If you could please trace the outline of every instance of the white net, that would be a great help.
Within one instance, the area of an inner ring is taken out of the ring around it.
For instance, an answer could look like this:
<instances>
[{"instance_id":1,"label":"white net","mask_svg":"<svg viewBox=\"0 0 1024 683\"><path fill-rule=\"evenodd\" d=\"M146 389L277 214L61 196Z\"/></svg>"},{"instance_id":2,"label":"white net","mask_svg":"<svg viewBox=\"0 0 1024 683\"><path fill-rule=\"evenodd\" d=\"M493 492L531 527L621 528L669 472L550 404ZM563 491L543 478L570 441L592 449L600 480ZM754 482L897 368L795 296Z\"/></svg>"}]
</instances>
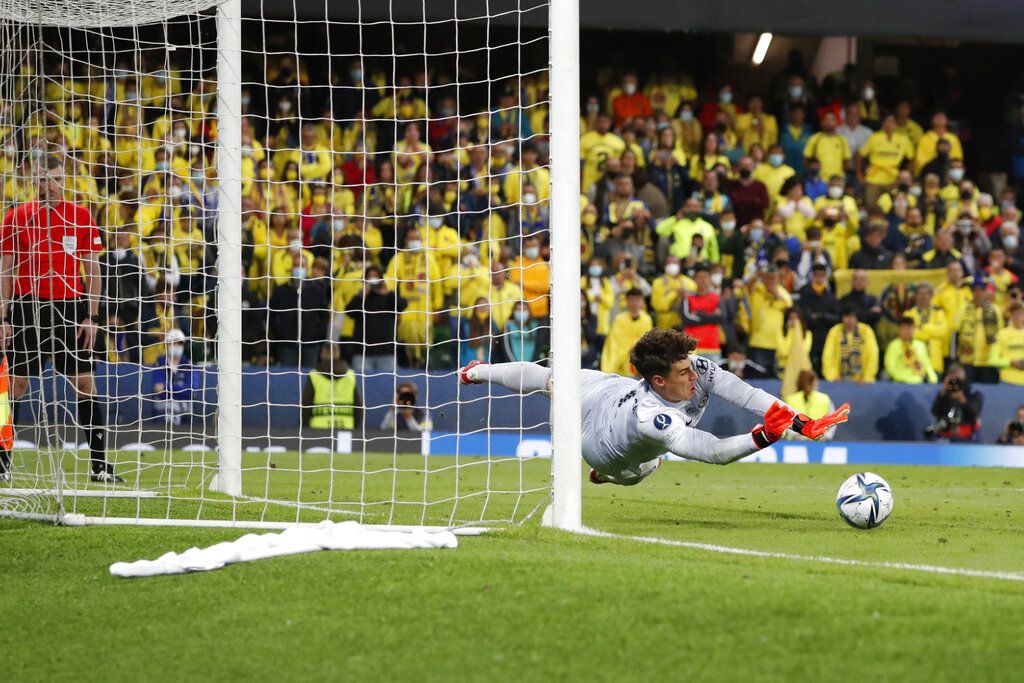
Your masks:
<instances>
[{"instance_id":1,"label":"white net","mask_svg":"<svg viewBox=\"0 0 1024 683\"><path fill-rule=\"evenodd\" d=\"M17 435L8 483L0 485L0 509L46 515L77 512L93 519L258 522L316 521L327 517L388 524L457 524L524 520L550 493L549 418L545 399L457 383L456 369L470 360L546 360L549 335L547 89L547 5L539 0L478 0L422 3L411 12L367 0L332 3L260 3L241 23L241 83L216 74L226 28L213 2L132 2L114 3L0 3L0 133L2 137L4 298L14 335L8 346ZM241 252L241 305L230 310L234 282L224 280L225 256ZM227 496L213 475L241 470L241 495ZM240 170L218 132L241 126ZM99 321L93 359L79 349L93 312ZM219 436L230 404L241 401L242 422ZM226 224L241 217L241 244L231 243ZM239 198L226 193L228 177L242 181ZM242 329L217 329L240 312Z\"/></svg>"}]
</instances>

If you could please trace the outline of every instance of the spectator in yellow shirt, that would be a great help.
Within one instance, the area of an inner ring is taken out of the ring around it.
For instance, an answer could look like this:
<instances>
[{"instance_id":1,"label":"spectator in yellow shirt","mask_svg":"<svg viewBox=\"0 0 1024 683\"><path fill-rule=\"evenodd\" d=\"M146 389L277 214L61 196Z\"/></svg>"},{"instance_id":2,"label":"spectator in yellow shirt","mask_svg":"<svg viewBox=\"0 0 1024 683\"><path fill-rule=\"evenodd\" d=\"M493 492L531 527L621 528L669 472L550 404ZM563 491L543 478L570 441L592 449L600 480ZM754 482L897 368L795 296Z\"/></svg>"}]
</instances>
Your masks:
<instances>
[{"instance_id":1,"label":"spectator in yellow shirt","mask_svg":"<svg viewBox=\"0 0 1024 683\"><path fill-rule=\"evenodd\" d=\"M581 288L586 299L590 313L595 321L596 333L601 340L606 336L611 322L611 312L616 303L616 295L610 278L605 272L604 260L597 256L591 258L585 275L581 277Z\"/></svg>"},{"instance_id":2,"label":"spectator in yellow shirt","mask_svg":"<svg viewBox=\"0 0 1024 683\"><path fill-rule=\"evenodd\" d=\"M956 335L955 349L957 360L965 368L969 382L998 383L998 371L990 362L990 349L995 343L997 334L1003 325L1002 315L992 302L993 294L987 281L979 273L971 282L970 297L960 312L960 316L954 319L953 328Z\"/></svg>"},{"instance_id":3,"label":"spectator in yellow shirt","mask_svg":"<svg viewBox=\"0 0 1024 683\"><path fill-rule=\"evenodd\" d=\"M747 304L748 359L764 368L768 376L776 376L776 356L783 337L786 311L792 307L792 300L788 292L781 286L777 269L774 265L769 265L761 274L759 280L750 287Z\"/></svg>"},{"instance_id":4,"label":"spectator in yellow shirt","mask_svg":"<svg viewBox=\"0 0 1024 683\"><path fill-rule=\"evenodd\" d=\"M822 375L826 381L852 381L861 384L874 382L878 371L879 351L874 331L867 324L858 322L856 309L852 307L843 307L841 322L833 327L827 335L822 355Z\"/></svg>"},{"instance_id":5,"label":"spectator in yellow shirt","mask_svg":"<svg viewBox=\"0 0 1024 683\"><path fill-rule=\"evenodd\" d=\"M491 262L491 274L490 287L486 293L490 308L491 318L499 329L504 329L506 323L512 315L515 305L523 299L523 294L521 288L509 279L507 270L503 264L496 260Z\"/></svg>"},{"instance_id":6,"label":"spectator in yellow shirt","mask_svg":"<svg viewBox=\"0 0 1024 683\"><path fill-rule=\"evenodd\" d=\"M823 115L821 122L821 130L809 139L803 151L805 167L812 158L820 163L820 177L828 178L834 175L843 175L851 159L851 152L847 140L836 132L837 120L835 112L829 111Z\"/></svg>"},{"instance_id":7,"label":"spectator in yellow shirt","mask_svg":"<svg viewBox=\"0 0 1024 683\"><path fill-rule=\"evenodd\" d=\"M950 145L949 159L963 159L963 151L959 137L948 129L948 119L944 111L936 111L932 118L932 128L923 134L917 144L915 162L916 172L920 174L926 164L936 157L936 144L940 139L948 141Z\"/></svg>"},{"instance_id":8,"label":"spectator in yellow shirt","mask_svg":"<svg viewBox=\"0 0 1024 683\"><path fill-rule=\"evenodd\" d=\"M778 124L775 116L764 111L763 100L760 95L753 95L748 98L747 107L748 111L737 115L735 121L735 131L737 135L739 144L743 149L749 151L752 145L759 144L764 148L770 148L778 142L779 133Z\"/></svg>"},{"instance_id":9,"label":"spectator in yellow shirt","mask_svg":"<svg viewBox=\"0 0 1024 683\"><path fill-rule=\"evenodd\" d=\"M684 203L682 208L678 213L663 220L657 225L655 230L657 235L672 239L668 251L674 256L683 259L690 255L692 238L699 233L704 239L703 249L700 255L703 259L717 264L720 259L719 247L714 227L700 216L701 206L700 200L694 197L689 197Z\"/></svg>"},{"instance_id":10,"label":"spectator in yellow shirt","mask_svg":"<svg viewBox=\"0 0 1024 683\"><path fill-rule=\"evenodd\" d=\"M944 359L949 353L948 346L951 333L950 321L946 317L944 310L932 303L933 290L930 284L923 283L916 286L914 306L905 312L905 316L911 319L915 325L914 332L915 339L920 340L927 346L932 367L937 372L942 372L944 368Z\"/></svg>"},{"instance_id":11,"label":"spectator in yellow shirt","mask_svg":"<svg viewBox=\"0 0 1024 683\"><path fill-rule=\"evenodd\" d=\"M301 129L299 149L280 149L273 154L273 164L280 174L292 162L298 165L298 178L305 182L326 180L332 169L330 151L328 147L317 142L317 134L315 126L311 123L304 123ZM297 201L302 201L300 196Z\"/></svg>"},{"instance_id":12,"label":"spectator in yellow shirt","mask_svg":"<svg viewBox=\"0 0 1024 683\"><path fill-rule=\"evenodd\" d=\"M387 267L384 277L389 289L398 293L407 303L405 310L400 313L397 332L398 340L404 344L410 361L418 367L425 361L428 342L432 339L433 314L442 308L443 298L440 269L432 254L426 250L419 230L414 227L407 232L403 249L397 251Z\"/></svg>"},{"instance_id":13,"label":"spectator in yellow shirt","mask_svg":"<svg viewBox=\"0 0 1024 683\"><path fill-rule=\"evenodd\" d=\"M1024 304L1015 301L1007 308L1010 324L999 331L991 351L991 365L1000 368L1000 380L1007 383L1024 386Z\"/></svg>"},{"instance_id":14,"label":"spectator in yellow shirt","mask_svg":"<svg viewBox=\"0 0 1024 683\"><path fill-rule=\"evenodd\" d=\"M876 209L879 195L890 190L896 182L900 169L904 162L912 158L913 150L911 143L906 137L896 131L896 120L894 115L886 114L882 122L882 129L871 134L856 156L856 164L858 180L865 185L865 202L869 210Z\"/></svg>"},{"instance_id":15,"label":"spectator in yellow shirt","mask_svg":"<svg viewBox=\"0 0 1024 683\"><path fill-rule=\"evenodd\" d=\"M895 116L896 118L896 130L906 136L914 149L915 149L924 132L922 128L911 116L911 106L908 100L904 99L897 103Z\"/></svg>"},{"instance_id":16,"label":"spectator in yellow shirt","mask_svg":"<svg viewBox=\"0 0 1024 683\"><path fill-rule=\"evenodd\" d=\"M775 144L768 147L767 163L758 164L754 169L752 175L754 179L763 183L768 191L769 199L773 206L778 199L781 189L786 180L796 175L795 169L784 163L785 155L781 145Z\"/></svg>"},{"instance_id":17,"label":"spectator in yellow shirt","mask_svg":"<svg viewBox=\"0 0 1024 683\"><path fill-rule=\"evenodd\" d=\"M696 290L696 284L694 280L682 273L679 259L675 256L668 256L665 261L664 274L655 279L652 284L651 302L655 315L655 326L662 329L679 329L682 324L680 309L687 293Z\"/></svg>"},{"instance_id":18,"label":"spectator in yellow shirt","mask_svg":"<svg viewBox=\"0 0 1024 683\"><path fill-rule=\"evenodd\" d=\"M602 175L605 170L605 163L610 156L618 157L625 150L626 145L622 138L611 131L611 119L606 113L599 113L596 119L594 129L584 134L580 141L580 152L583 165L583 172L581 192L586 194Z\"/></svg>"},{"instance_id":19,"label":"spectator in yellow shirt","mask_svg":"<svg viewBox=\"0 0 1024 683\"><path fill-rule=\"evenodd\" d=\"M915 338L915 325L913 317L904 316L898 320L898 336L889 343L884 356L884 367L891 381L906 384L936 383L938 379L936 372L932 366L929 353L925 343Z\"/></svg>"},{"instance_id":20,"label":"spectator in yellow shirt","mask_svg":"<svg viewBox=\"0 0 1024 683\"><path fill-rule=\"evenodd\" d=\"M627 306L626 310L618 314L612 322L609 333L602 350L600 371L628 376L634 375L629 359L630 350L645 333L653 328L653 323L647 311L643 293L637 288L626 293Z\"/></svg>"},{"instance_id":21,"label":"spectator in yellow shirt","mask_svg":"<svg viewBox=\"0 0 1024 683\"><path fill-rule=\"evenodd\" d=\"M529 306L531 315L535 319L542 319L548 317L549 307L550 279L550 268L548 262L541 257L539 240L535 237L526 237L522 243L523 247L521 255L510 264L510 276L512 281L521 287L524 299Z\"/></svg>"}]
</instances>

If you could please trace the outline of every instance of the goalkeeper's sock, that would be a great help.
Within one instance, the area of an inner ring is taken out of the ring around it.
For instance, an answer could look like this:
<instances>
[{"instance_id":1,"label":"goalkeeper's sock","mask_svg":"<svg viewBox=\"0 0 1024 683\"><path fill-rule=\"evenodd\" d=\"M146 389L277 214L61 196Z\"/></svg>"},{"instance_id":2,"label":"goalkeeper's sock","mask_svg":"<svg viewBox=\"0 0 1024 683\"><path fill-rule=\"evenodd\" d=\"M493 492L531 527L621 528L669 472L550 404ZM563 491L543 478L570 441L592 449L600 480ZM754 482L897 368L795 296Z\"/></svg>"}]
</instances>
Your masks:
<instances>
[{"instance_id":1,"label":"goalkeeper's sock","mask_svg":"<svg viewBox=\"0 0 1024 683\"><path fill-rule=\"evenodd\" d=\"M482 364L473 368L478 379L500 385L519 393L528 393L547 390L547 384L551 374L551 370L532 363L524 362L510 362L497 364Z\"/></svg>"},{"instance_id":2,"label":"goalkeeper's sock","mask_svg":"<svg viewBox=\"0 0 1024 683\"><path fill-rule=\"evenodd\" d=\"M94 397L80 397L77 402L79 422L85 430L91 454L92 469L94 473L107 472L108 468L106 461L106 433L103 414L100 404Z\"/></svg>"}]
</instances>

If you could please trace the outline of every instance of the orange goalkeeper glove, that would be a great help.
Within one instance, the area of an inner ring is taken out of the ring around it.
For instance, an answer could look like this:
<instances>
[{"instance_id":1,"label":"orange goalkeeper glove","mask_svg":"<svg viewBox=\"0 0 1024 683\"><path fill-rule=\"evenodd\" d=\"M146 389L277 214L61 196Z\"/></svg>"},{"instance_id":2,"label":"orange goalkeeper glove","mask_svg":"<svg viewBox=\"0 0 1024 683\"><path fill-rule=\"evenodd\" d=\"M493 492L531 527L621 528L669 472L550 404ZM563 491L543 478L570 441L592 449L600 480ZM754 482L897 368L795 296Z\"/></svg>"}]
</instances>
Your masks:
<instances>
[{"instance_id":1,"label":"orange goalkeeper glove","mask_svg":"<svg viewBox=\"0 0 1024 683\"><path fill-rule=\"evenodd\" d=\"M803 414L797 415L793 423L793 429L804 436L816 440L821 438L832 427L839 424L847 422L850 411L850 405L845 403L833 412L818 419L813 420Z\"/></svg>"},{"instance_id":2,"label":"orange goalkeeper glove","mask_svg":"<svg viewBox=\"0 0 1024 683\"><path fill-rule=\"evenodd\" d=\"M758 448L762 449L781 439L787 430L793 425L796 414L792 409L777 401L764 413L764 423L755 427L752 431L754 441Z\"/></svg>"}]
</instances>

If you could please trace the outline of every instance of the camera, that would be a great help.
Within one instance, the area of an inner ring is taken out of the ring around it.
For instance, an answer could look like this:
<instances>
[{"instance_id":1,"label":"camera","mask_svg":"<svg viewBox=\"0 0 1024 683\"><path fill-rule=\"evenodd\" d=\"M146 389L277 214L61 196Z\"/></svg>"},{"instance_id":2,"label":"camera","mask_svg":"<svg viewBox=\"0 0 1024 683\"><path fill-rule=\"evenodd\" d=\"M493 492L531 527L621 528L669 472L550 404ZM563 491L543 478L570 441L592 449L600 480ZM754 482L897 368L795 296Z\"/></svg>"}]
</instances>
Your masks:
<instances>
[{"instance_id":1,"label":"camera","mask_svg":"<svg viewBox=\"0 0 1024 683\"><path fill-rule=\"evenodd\" d=\"M1024 435L1024 425L1019 421L1013 421L1008 424L1006 430L1008 438L1012 441L1019 438Z\"/></svg>"},{"instance_id":2,"label":"camera","mask_svg":"<svg viewBox=\"0 0 1024 683\"><path fill-rule=\"evenodd\" d=\"M398 393L397 405L402 406L411 407L415 405L416 397L414 393L406 391Z\"/></svg>"},{"instance_id":3,"label":"camera","mask_svg":"<svg viewBox=\"0 0 1024 683\"><path fill-rule=\"evenodd\" d=\"M961 381L959 377L951 377L947 382L948 390L951 392L962 391L963 387Z\"/></svg>"}]
</instances>

